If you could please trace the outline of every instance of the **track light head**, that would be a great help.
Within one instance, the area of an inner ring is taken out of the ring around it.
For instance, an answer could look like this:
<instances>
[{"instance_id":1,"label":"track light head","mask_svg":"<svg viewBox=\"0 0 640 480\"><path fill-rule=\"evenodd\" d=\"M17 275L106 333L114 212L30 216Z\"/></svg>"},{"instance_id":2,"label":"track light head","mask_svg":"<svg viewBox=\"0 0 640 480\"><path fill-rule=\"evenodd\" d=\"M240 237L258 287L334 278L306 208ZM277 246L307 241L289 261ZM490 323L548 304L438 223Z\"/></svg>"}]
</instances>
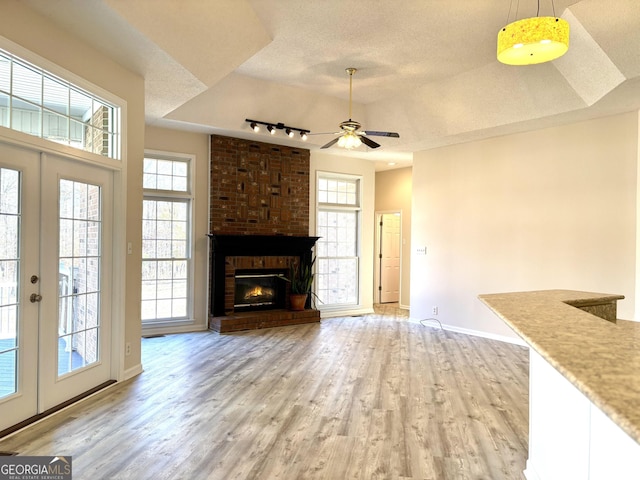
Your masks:
<instances>
[{"instance_id":1,"label":"track light head","mask_svg":"<svg viewBox=\"0 0 640 480\"><path fill-rule=\"evenodd\" d=\"M294 131L290 128L287 127L285 130L286 135L290 137L291 139L294 135Z\"/></svg>"},{"instance_id":2,"label":"track light head","mask_svg":"<svg viewBox=\"0 0 640 480\"><path fill-rule=\"evenodd\" d=\"M276 128L272 125L268 125L267 127L267 131L272 135L274 135L276 131Z\"/></svg>"},{"instance_id":3,"label":"track light head","mask_svg":"<svg viewBox=\"0 0 640 480\"><path fill-rule=\"evenodd\" d=\"M300 136L303 141L306 141L308 137L306 131L300 131Z\"/></svg>"},{"instance_id":4,"label":"track light head","mask_svg":"<svg viewBox=\"0 0 640 480\"><path fill-rule=\"evenodd\" d=\"M250 128L255 132L259 132L260 128L258 124L255 122L251 122L250 124Z\"/></svg>"}]
</instances>

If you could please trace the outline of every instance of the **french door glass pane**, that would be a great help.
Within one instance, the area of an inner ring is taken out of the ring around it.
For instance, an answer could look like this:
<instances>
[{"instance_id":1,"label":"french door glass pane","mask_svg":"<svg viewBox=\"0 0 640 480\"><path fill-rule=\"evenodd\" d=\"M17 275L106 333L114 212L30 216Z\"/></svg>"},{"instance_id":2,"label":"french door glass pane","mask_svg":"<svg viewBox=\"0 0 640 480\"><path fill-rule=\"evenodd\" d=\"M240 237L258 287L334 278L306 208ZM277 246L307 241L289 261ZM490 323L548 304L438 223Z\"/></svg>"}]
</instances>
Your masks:
<instances>
[{"instance_id":1,"label":"french door glass pane","mask_svg":"<svg viewBox=\"0 0 640 480\"><path fill-rule=\"evenodd\" d=\"M11 169L0 168L0 231L4 233L0 237L0 399L16 392L18 387L17 383L18 355L18 324L20 307L19 300L20 254L19 250L20 240L20 172Z\"/></svg>"},{"instance_id":2,"label":"french door glass pane","mask_svg":"<svg viewBox=\"0 0 640 480\"><path fill-rule=\"evenodd\" d=\"M102 229L101 210L101 192L99 186L62 179L59 185L59 277L58 372L59 376L99 361L100 305L101 234Z\"/></svg>"}]
</instances>

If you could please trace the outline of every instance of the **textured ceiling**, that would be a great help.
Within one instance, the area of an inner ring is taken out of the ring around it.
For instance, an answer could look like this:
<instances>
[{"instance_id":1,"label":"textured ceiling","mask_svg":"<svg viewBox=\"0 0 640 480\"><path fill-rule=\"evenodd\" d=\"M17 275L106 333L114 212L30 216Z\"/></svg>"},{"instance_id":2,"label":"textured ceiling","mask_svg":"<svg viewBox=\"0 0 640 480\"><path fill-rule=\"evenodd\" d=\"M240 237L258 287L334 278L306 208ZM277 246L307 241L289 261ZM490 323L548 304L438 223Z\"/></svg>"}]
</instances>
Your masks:
<instances>
[{"instance_id":1,"label":"textured ceiling","mask_svg":"<svg viewBox=\"0 0 640 480\"><path fill-rule=\"evenodd\" d=\"M28 5L124 66L145 76L147 123L317 149L334 137L314 134L305 144L279 134L251 133L244 118L290 125L317 133L336 131L339 123L349 117L349 82L346 67L358 68L353 80L353 117L368 130L399 131L400 139L376 137L382 147L374 151L363 147L353 154L376 161L379 169L389 160L397 160L401 166L411 161L413 151L628 111L640 108L640 2L636 0L540 0L540 15L559 15L571 25L570 50L565 56L551 63L522 67L504 66L495 59L497 31L509 21L536 15L538 0L405 0L398 2L379 0L330 0L316 1L280 0L22 0ZM332 153L346 153L334 146Z\"/></svg>"}]
</instances>

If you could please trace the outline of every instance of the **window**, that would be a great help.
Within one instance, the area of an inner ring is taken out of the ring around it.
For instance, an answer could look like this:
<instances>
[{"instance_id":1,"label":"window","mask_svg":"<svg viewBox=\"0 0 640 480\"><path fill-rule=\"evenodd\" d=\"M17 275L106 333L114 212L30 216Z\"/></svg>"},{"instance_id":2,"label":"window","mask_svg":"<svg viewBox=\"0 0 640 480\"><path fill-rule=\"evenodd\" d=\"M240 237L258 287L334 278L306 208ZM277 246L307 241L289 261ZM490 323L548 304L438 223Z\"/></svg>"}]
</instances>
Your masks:
<instances>
[{"instance_id":1,"label":"window","mask_svg":"<svg viewBox=\"0 0 640 480\"><path fill-rule=\"evenodd\" d=\"M191 228L191 159L148 155L144 160L143 173L143 186L144 190L143 211L142 270L142 297L141 316L143 325L156 325L160 323L186 321L191 318L192 303L191 274L192 269L191 260L192 241Z\"/></svg>"},{"instance_id":2,"label":"window","mask_svg":"<svg viewBox=\"0 0 640 480\"><path fill-rule=\"evenodd\" d=\"M120 159L119 122L120 109L68 82L3 50L0 49L0 126L8 128L85 151L115 159Z\"/></svg>"},{"instance_id":3,"label":"window","mask_svg":"<svg viewBox=\"0 0 640 480\"><path fill-rule=\"evenodd\" d=\"M359 304L359 248L360 212L360 178L356 177L319 174L317 189L318 204L317 219L317 236L321 237L316 244L316 292L323 308L327 308Z\"/></svg>"}]
</instances>

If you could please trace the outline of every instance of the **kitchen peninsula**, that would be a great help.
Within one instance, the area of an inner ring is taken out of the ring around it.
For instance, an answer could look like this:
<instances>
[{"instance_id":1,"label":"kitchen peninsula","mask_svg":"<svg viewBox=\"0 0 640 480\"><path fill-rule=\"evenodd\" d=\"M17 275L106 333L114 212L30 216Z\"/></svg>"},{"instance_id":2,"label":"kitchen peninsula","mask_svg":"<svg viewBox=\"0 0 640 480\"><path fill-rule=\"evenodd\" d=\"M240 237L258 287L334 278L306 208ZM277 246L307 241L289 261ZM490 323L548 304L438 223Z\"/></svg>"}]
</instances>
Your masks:
<instances>
[{"instance_id":1,"label":"kitchen peninsula","mask_svg":"<svg viewBox=\"0 0 640 480\"><path fill-rule=\"evenodd\" d=\"M480 295L480 299L514 330L530 346L530 386L529 453L525 475L528 480L573 479L640 479L640 323L616 319L616 304L624 296L566 290L538 291Z\"/></svg>"}]
</instances>

